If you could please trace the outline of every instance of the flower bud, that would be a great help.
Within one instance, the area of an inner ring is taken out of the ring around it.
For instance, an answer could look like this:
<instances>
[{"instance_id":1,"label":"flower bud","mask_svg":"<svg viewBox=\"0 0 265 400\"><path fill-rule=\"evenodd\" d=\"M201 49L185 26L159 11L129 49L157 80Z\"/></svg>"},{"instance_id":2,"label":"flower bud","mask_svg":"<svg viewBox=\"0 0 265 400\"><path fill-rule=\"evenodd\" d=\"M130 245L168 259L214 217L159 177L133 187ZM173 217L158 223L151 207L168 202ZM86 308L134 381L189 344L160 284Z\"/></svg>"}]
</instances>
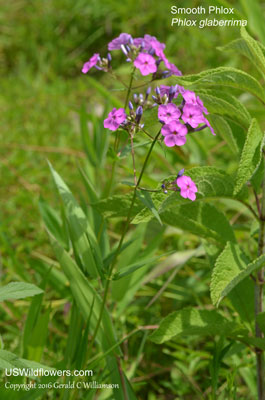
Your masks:
<instances>
[{"instance_id":1,"label":"flower bud","mask_svg":"<svg viewBox=\"0 0 265 400\"><path fill-rule=\"evenodd\" d=\"M170 102L172 101L174 97L176 92L176 88L175 86L171 86L169 90L169 92L168 101Z\"/></svg>"},{"instance_id":2,"label":"flower bud","mask_svg":"<svg viewBox=\"0 0 265 400\"><path fill-rule=\"evenodd\" d=\"M128 52L125 46L123 45L125 44L121 44L121 49L125 55L126 56L128 56Z\"/></svg>"},{"instance_id":3,"label":"flower bud","mask_svg":"<svg viewBox=\"0 0 265 400\"><path fill-rule=\"evenodd\" d=\"M149 96L149 94L150 94L152 89L151 86L149 86L146 91L146 95Z\"/></svg>"},{"instance_id":4,"label":"flower bud","mask_svg":"<svg viewBox=\"0 0 265 400\"><path fill-rule=\"evenodd\" d=\"M167 78L167 77L171 76L171 75L170 71L166 70L164 72L163 70L162 76L163 78Z\"/></svg>"},{"instance_id":5,"label":"flower bud","mask_svg":"<svg viewBox=\"0 0 265 400\"><path fill-rule=\"evenodd\" d=\"M108 68L110 68L111 64L111 62L112 58L110 53L108 53L107 56L107 60Z\"/></svg>"},{"instance_id":6,"label":"flower bud","mask_svg":"<svg viewBox=\"0 0 265 400\"><path fill-rule=\"evenodd\" d=\"M177 178L181 177L184 173L185 169L181 169L178 173Z\"/></svg>"},{"instance_id":7,"label":"flower bud","mask_svg":"<svg viewBox=\"0 0 265 400\"><path fill-rule=\"evenodd\" d=\"M143 113L143 109L142 106L138 106L136 110L136 122L139 123L141 119Z\"/></svg>"},{"instance_id":8,"label":"flower bud","mask_svg":"<svg viewBox=\"0 0 265 400\"><path fill-rule=\"evenodd\" d=\"M152 88L150 87L148 87L146 91L145 100L146 102L148 98L148 97L151 92Z\"/></svg>"},{"instance_id":9,"label":"flower bud","mask_svg":"<svg viewBox=\"0 0 265 400\"><path fill-rule=\"evenodd\" d=\"M167 94L164 94L162 98L162 100L163 104L167 104L168 102L168 98Z\"/></svg>"},{"instance_id":10,"label":"flower bud","mask_svg":"<svg viewBox=\"0 0 265 400\"><path fill-rule=\"evenodd\" d=\"M128 106L130 110L133 110L133 105L131 101L129 101Z\"/></svg>"},{"instance_id":11,"label":"flower bud","mask_svg":"<svg viewBox=\"0 0 265 400\"><path fill-rule=\"evenodd\" d=\"M160 96L160 88L158 87L157 86L155 90L158 96L159 94Z\"/></svg>"}]
</instances>

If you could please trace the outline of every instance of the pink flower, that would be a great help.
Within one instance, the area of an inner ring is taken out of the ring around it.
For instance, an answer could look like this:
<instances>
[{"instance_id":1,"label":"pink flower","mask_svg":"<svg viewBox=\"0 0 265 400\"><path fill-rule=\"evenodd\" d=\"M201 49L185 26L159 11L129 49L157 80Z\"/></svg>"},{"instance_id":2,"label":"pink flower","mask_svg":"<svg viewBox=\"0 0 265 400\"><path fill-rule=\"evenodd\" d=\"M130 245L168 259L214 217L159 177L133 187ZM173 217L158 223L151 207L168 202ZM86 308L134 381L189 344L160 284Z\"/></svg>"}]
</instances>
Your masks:
<instances>
[{"instance_id":1,"label":"pink flower","mask_svg":"<svg viewBox=\"0 0 265 400\"><path fill-rule=\"evenodd\" d=\"M182 95L186 103L196 105L198 105L197 102L196 94L194 92L187 90L186 89Z\"/></svg>"},{"instance_id":2,"label":"pink flower","mask_svg":"<svg viewBox=\"0 0 265 400\"><path fill-rule=\"evenodd\" d=\"M158 116L159 120L165 122L163 123L167 124L173 120L178 120L181 114L181 113L177 106L173 103L170 103L166 105L160 105L158 109Z\"/></svg>"},{"instance_id":3,"label":"pink flower","mask_svg":"<svg viewBox=\"0 0 265 400\"><path fill-rule=\"evenodd\" d=\"M170 73L171 71L171 75L181 76L182 74L182 73L174 64L169 62L165 56L164 54L160 54L162 55L160 56L164 62L164 63L166 67L169 71Z\"/></svg>"},{"instance_id":4,"label":"pink flower","mask_svg":"<svg viewBox=\"0 0 265 400\"><path fill-rule=\"evenodd\" d=\"M117 130L121 123L123 123L126 119L126 114L124 109L123 108L119 108L118 111L116 108L112 108L114 109L109 113L108 118L107 117L104 121L104 128L107 128L113 131Z\"/></svg>"},{"instance_id":5,"label":"pink flower","mask_svg":"<svg viewBox=\"0 0 265 400\"><path fill-rule=\"evenodd\" d=\"M176 146L174 145L180 146L184 145L186 142L186 135L188 132L187 127L180 122L178 121L171 121L170 123L163 126L161 130L162 135L165 137L164 142L167 147L171 147Z\"/></svg>"},{"instance_id":6,"label":"pink flower","mask_svg":"<svg viewBox=\"0 0 265 400\"><path fill-rule=\"evenodd\" d=\"M196 96L196 95L193 91L185 90L184 91L182 94L182 95L184 99L187 104L192 104L199 107L203 113L208 114L208 112L202 101L199 96Z\"/></svg>"},{"instance_id":7,"label":"pink flower","mask_svg":"<svg viewBox=\"0 0 265 400\"><path fill-rule=\"evenodd\" d=\"M86 74L90 69L96 65L99 60L99 55L100 54L96 53L85 63L84 64L82 69L82 73Z\"/></svg>"},{"instance_id":8,"label":"pink flower","mask_svg":"<svg viewBox=\"0 0 265 400\"><path fill-rule=\"evenodd\" d=\"M206 108L203 103L203 102L199 97L198 95L197 98L197 103L198 105L205 114L209 114L208 110Z\"/></svg>"},{"instance_id":9,"label":"pink flower","mask_svg":"<svg viewBox=\"0 0 265 400\"><path fill-rule=\"evenodd\" d=\"M108 50L112 51L113 50L118 50L120 49L122 44L124 45L129 43L132 39L131 35L126 33L121 33L118 37L112 40L108 45Z\"/></svg>"},{"instance_id":10,"label":"pink flower","mask_svg":"<svg viewBox=\"0 0 265 400\"><path fill-rule=\"evenodd\" d=\"M151 55L143 53L140 53L137 57L134 62L135 67L139 69L142 75L145 76L151 73L153 73L157 71L157 68L155 59Z\"/></svg>"},{"instance_id":11,"label":"pink flower","mask_svg":"<svg viewBox=\"0 0 265 400\"><path fill-rule=\"evenodd\" d=\"M156 37L146 34L145 36L144 34L144 38L134 38L133 40L133 44L137 47L142 46L142 49L146 51L147 52L154 51L156 55L156 56L161 58L165 57L163 51L165 47L165 44L159 42Z\"/></svg>"},{"instance_id":12,"label":"pink flower","mask_svg":"<svg viewBox=\"0 0 265 400\"><path fill-rule=\"evenodd\" d=\"M166 47L164 43L159 42L156 37L147 34L145 35L144 36L144 42L145 44L144 49L147 51L149 51L153 49L155 52L156 56L161 58L165 57L163 51L165 48Z\"/></svg>"},{"instance_id":13,"label":"pink flower","mask_svg":"<svg viewBox=\"0 0 265 400\"><path fill-rule=\"evenodd\" d=\"M198 190L195 184L189 176L182 175L181 177L177 178L176 182L180 189L180 194L183 198L187 198L193 201L196 199L196 194L195 194Z\"/></svg>"},{"instance_id":14,"label":"pink flower","mask_svg":"<svg viewBox=\"0 0 265 400\"><path fill-rule=\"evenodd\" d=\"M199 124L205 122L205 118L202 113L202 111L199 106L191 104L185 104L184 108L183 106L183 111L182 118L184 122L189 124L192 128L196 128Z\"/></svg>"},{"instance_id":15,"label":"pink flower","mask_svg":"<svg viewBox=\"0 0 265 400\"><path fill-rule=\"evenodd\" d=\"M145 44L145 43L143 38L139 38L141 37L137 38L134 38L133 41L134 46L139 47L139 46L143 46L143 49Z\"/></svg>"}]
</instances>

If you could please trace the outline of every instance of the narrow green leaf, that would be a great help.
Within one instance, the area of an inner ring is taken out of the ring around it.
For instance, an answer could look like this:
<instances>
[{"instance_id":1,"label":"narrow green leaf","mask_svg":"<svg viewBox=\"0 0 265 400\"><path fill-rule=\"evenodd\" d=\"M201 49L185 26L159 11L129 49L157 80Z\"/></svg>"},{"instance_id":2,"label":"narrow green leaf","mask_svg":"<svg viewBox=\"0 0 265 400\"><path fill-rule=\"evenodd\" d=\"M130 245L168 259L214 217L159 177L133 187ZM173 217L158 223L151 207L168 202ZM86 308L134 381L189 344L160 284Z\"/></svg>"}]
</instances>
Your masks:
<instances>
[{"instance_id":1,"label":"narrow green leaf","mask_svg":"<svg viewBox=\"0 0 265 400\"><path fill-rule=\"evenodd\" d=\"M174 77L174 81L183 86L188 87L192 85L197 87L214 86L225 86L237 89L251 93L259 99L264 103L265 101L265 91L257 80L250 75L240 70L230 67L219 67L217 68L204 71L198 74L182 76L180 77Z\"/></svg>"},{"instance_id":2,"label":"narrow green leaf","mask_svg":"<svg viewBox=\"0 0 265 400\"><path fill-rule=\"evenodd\" d=\"M48 327L50 316L50 308L49 308L43 312L39 313L38 318L35 324L34 328L30 333L30 339L27 345L27 357L34 361L40 362L41 360L45 345L46 345L46 341L48 333Z\"/></svg>"},{"instance_id":3,"label":"narrow green leaf","mask_svg":"<svg viewBox=\"0 0 265 400\"><path fill-rule=\"evenodd\" d=\"M45 224L47 228L56 238L63 246L67 249L69 245L68 243L67 236L65 232L62 220L57 212L41 197L39 200L39 207L40 213Z\"/></svg>"},{"instance_id":4,"label":"narrow green leaf","mask_svg":"<svg viewBox=\"0 0 265 400\"><path fill-rule=\"evenodd\" d=\"M235 97L231 94L225 92L221 90L207 89L199 89L195 91L200 97L203 101L205 106L210 114L217 114L228 118L235 121L243 127L248 128L251 121L251 117L248 111L244 105Z\"/></svg>"},{"instance_id":5,"label":"narrow green leaf","mask_svg":"<svg viewBox=\"0 0 265 400\"><path fill-rule=\"evenodd\" d=\"M237 339L239 340L253 347L253 348L257 348L261 349L265 351L265 342L263 338L252 337L246 336L241 336Z\"/></svg>"},{"instance_id":6,"label":"narrow green leaf","mask_svg":"<svg viewBox=\"0 0 265 400\"><path fill-rule=\"evenodd\" d=\"M106 218L122 217L127 216L131 203L133 195L132 193L121 195L114 195L105 199L103 199L96 203L93 203L92 206ZM136 215L143 208L143 204L137 197L132 210L132 215Z\"/></svg>"},{"instance_id":7,"label":"narrow green leaf","mask_svg":"<svg viewBox=\"0 0 265 400\"><path fill-rule=\"evenodd\" d=\"M145 191L140 191L142 192L137 192L137 195L138 197L142 202L152 213L162 226L162 222L158 212L155 206L149 193Z\"/></svg>"},{"instance_id":8,"label":"narrow green leaf","mask_svg":"<svg viewBox=\"0 0 265 400\"><path fill-rule=\"evenodd\" d=\"M90 320L91 332L94 332L100 313L102 305L102 300L96 292L75 262L53 237L51 237L52 245L57 258L65 274L69 280L73 297L82 313L86 321ZM112 380L117 383L122 387L122 384L120 374L122 373L119 368L116 357L121 354L120 348L116 346L117 342L115 333L110 316L106 308L104 307L101 323L98 332L96 340L101 347L103 352L107 352L113 346L114 349L106 359L107 366ZM126 381L127 390L131 399L136 399L129 383L124 374L124 378ZM113 397L117 400L123 400L123 395L121 391L113 391ZM91 311L92 304L93 305L92 314Z\"/></svg>"},{"instance_id":9,"label":"narrow green leaf","mask_svg":"<svg viewBox=\"0 0 265 400\"><path fill-rule=\"evenodd\" d=\"M209 336L229 334L238 327L235 323L229 321L214 310L200 310L192 308L187 308L170 314L164 319L162 321L158 329L151 334L150 339L154 342L159 344L169 340L179 335L185 336L190 335Z\"/></svg>"},{"instance_id":10,"label":"narrow green leaf","mask_svg":"<svg viewBox=\"0 0 265 400\"><path fill-rule=\"evenodd\" d=\"M211 297L213 304L218 306L223 297L229 293L236 285L236 281L234 279L244 271L245 271L249 261L238 245L230 242L228 242L225 247L223 251L217 259L215 266L212 273L210 290L211 292ZM234 281L233 285L230 284Z\"/></svg>"},{"instance_id":11,"label":"narrow green leaf","mask_svg":"<svg viewBox=\"0 0 265 400\"><path fill-rule=\"evenodd\" d=\"M238 154L239 153L239 149L237 143L237 142L234 136L234 133L227 121L223 118L219 116L211 114L206 118L208 119L216 134L224 139L234 154Z\"/></svg>"},{"instance_id":12,"label":"narrow green leaf","mask_svg":"<svg viewBox=\"0 0 265 400\"><path fill-rule=\"evenodd\" d=\"M198 190L196 201L203 199L219 197L225 197L232 198L235 185L234 178L221 170L213 167L196 167L185 171L185 175L190 176L197 186ZM157 192L152 195L152 199L160 215L166 210L168 210L173 206L181 204L191 204L190 200L182 198L179 193L173 192L167 195L161 192ZM136 224L149 221L153 217L148 208L145 208L136 215L133 221ZM242 190L237 195L237 199L245 198L246 192ZM167 178L162 182L171 182L176 179L176 175ZM161 187L161 182L157 188Z\"/></svg>"},{"instance_id":13,"label":"narrow green leaf","mask_svg":"<svg viewBox=\"0 0 265 400\"><path fill-rule=\"evenodd\" d=\"M41 307L44 295L44 293L41 293L33 298L31 301L30 307L28 312L26 321L24 325L23 340L23 357L26 358L30 358L28 352L28 344L30 343L31 339L31 334L35 327L39 317L41 311ZM43 290L45 289L49 274L51 270L49 267L50 271L49 272L45 274L45 278L43 280L40 285Z\"/></svg>"},{"instance_id":14,"label":"narrow green leaf","mask_svg":"<svg viewBox=\"0 0 265 400\"><path fill-rule=\"evenodd\" d=\"M241 38L240 38L230 42L226 45L222 47L218 47L219 50L222 51L236 52L248 58L253 64L260 72L262 75L263 73L264 67L260 67L259 62L257 65L256 63L251 50L248 44L245 39ZM257 52L262 54L261 58L265 57L265 47L260 43L255 41L255 42L259 49L258 48Z\"/></svg>"},{"instance_id":15,"label":"narrow green leaf","mask_svg":"<svg viewBox=\"0 0 265 400\"><path fill-rule=\"evenodd\" d=\"M263 156L261 162L259 166L253 175L251 179L251 183L253 187L256 191L258 193L259 193L262 185L262 181L264 176L264 170L265 166L264 159Z\"/></svg>"},{"instance_id":16,"label":"narrow green leaf","mask_svg":"<svg viewBox=\"0 0 265 400\"><path fill-rule=\"evenodd\" d=\"M261 161L262 156L263 138L263 134L256 119L253 119L248 131L244 146L242 151L240 160L239 165L236 176L236 182L234 190L234 195L237 195L242 188L245 183L251 178L257 169Z\"/></svg>"},{"instance_id":17,"label":"narrow green leaf","mask_svg":"<svg viewBox=\"0 0 265 400\"><path fill-rule=\"evenodd\" d=\"M44 291L33 284L32 284L21 282L12 282L4 286L0 287L0 301L12 300L16 299L20 299L34 296L43 292Z\"/></svg>"},{"instance_id":18,"label":"narrow green leaf","mask_svg":"<svg viewBox=\"0 0 265 400\"><path fill-rule=\"evenodd\" d=\"M169 211L165 211L160 214L162 220L165 224L178 227L201 237L211 239L215 241L219 244L224 243L228 240L235 241L234 232L224 214L212 205L204 202L192 202L189 204L171 206Z\"/></svg>"},{"instance_id":19,"label":"narrow green leaf","mask_svg":"<svg viewBox=\"0 0 265 400\"><path fill-rule=\"evenodd\" d=\"M64 182L58 173L49 165L56 185L63 202L68 223L69 223L70 234L76 254L79 258L84 268L93 278L97 278L102 270L103 264L100 249L97 240L86 216L82 209L78 204L67 185Z\"/></svg>"},{"instance_id":20,"label":"narrow green leaf","mask_svg":"<svg viewBox=\"0 0 265 400\"><path fill-rule=\"evenodd\" d=\"M71 290L74 298L76 302L83 314L85 320L88 320L90 313L90 309L92 302L94 302L93 313L90 321L94 328L100 313L101 305L101 298L97 294L87 279L72 258L68 254L52 236L50 236L52 244L56 257L69 281ZM104 342L107 341L103 339L104 335L104 331L108 333L108 342L111 344L115 343L115 336L110 317L106 309L105 309L103 313L102 323L100 333Z\"/></svg>"},{"instance_id":21,"label":"narrow green leaf","mask_svg":"<svg viewBox=\"0 0 265 400\"><path fill-rule=\"evenodd\" d=\"M255 40L249 35L244 27L241 27L241 35L242 37L245 41L248 47L251 54L251 57L255 66L257 67L263 76L264 78L265 76L265 57L257 41Z\"/></svg>"},{"instance_id":22,"label":"narrow green leaf","mask_svg":"<svg viewBox=\"0 0 265 400\"><path fill-rule=\"evenodd\" d=\"M173 252L168 252L152 258L148 258L140 260L127 266L122 268L114 275L113 279L116 280L120 279L131 274L140 268L150 265L157 262L158 260L166 255L169 255Z\"/></svg>"},{"instance_id":23,"label":"narrow green leaf","mask_svg":"<svg viewBox=\"0 0 265 400\"><path fill-rule=\"evenodd\" d=\"M142 248L144 245L147 226L146 224L142 224L137 226L134 230L129 231L127 235L128 239L126 248L124 248L122 253L119 255L117 267L117 273L123 268L134 263L136 260L140 259L140 253L142 259L145 258L151 257L150 254L144 254L143 256ZM149 266L146 267L141 268L143 269L139 269L132 274L127 276L122 279L118 280L112 282L112 289L111 293L113 301L117 304L117 310L121 303L124 296L128 296L133 286L133 283L137 276L140 277Z\"/></svg>"},{"instance_id":24,"label":"narrow green leaf","mask_svg":"<svg viewBox=\"0 0 265 400\"><path fill-rule=\"evenodd\" d=\"M35 370L35 369L39 369L43 368L45 370L49 370L54 369L39 363L21 358L14 354L8 351L4 350L0 350L0 369L4 369L23 368L27 368Z\"/></svg>"},{"instance_id":25,"label":"narrow green leaf","mask_svg":"<svg viewBox=\"0 0 265 400\"><path fill-rule=\"evenodd\" d=\"M248 23L252 31L253 32L258 35L261 41L265 44L265 29L263 11L261 7L260 8L260 4L259 0L251 0L251 2L248 0L240 0L240 2L244 11L248 18Z\"/></svg>"}]
</instances>

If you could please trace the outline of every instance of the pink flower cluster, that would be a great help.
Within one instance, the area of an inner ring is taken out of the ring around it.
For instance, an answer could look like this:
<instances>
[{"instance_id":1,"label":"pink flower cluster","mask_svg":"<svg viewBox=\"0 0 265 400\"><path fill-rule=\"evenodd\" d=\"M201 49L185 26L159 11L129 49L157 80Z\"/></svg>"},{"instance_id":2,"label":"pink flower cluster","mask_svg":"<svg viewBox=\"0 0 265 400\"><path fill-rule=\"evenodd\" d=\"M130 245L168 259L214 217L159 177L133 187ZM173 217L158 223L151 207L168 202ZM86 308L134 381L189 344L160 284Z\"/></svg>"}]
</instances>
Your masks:
<instances>
[{"instance_id":1,"label":"pink flower cluster","mask_svg":"<svg viewBox=\"0 0 265 400\"><path fill-rule=\"evenodd\" d=\"M158 41L156 37L146 34L143 38L139 38L133 39L133 44L140 48L140 52L134 62L135 67L140 71L143 76L156 72L160 63L163 62L167 70L165 76L174 75L182 75L181 71L172 63L169 62L164 54L165 44ZM154 59L156 55L157 59Z\"/></svg>"},{"instance_id":2,"label":"pink flower cluster","mask_svg":"<svg viewBox=\"0 0 265 400\"><path fill-rule=\"evenodd\" d=\"M216 135L206 116L208 112L201 99L193 91L187 90L178 85L172 86L162 85L155 90L156 95L150 96L152 90L151 86L147 88L145 95L141 93L133 95L134 105L132 101L128 101L128 113L126 114L125 108L113 109L104 121L104 127L112 131L116 131L120 127L130 133L136 133L142 130L146 133L143 129L144 125L141 120L146 109L158 106L158 119L162 125L161 129L161 133L164 138L164 142L167 147L182 146L186 143L188 133L198 131L208 127L213 135ZM157 38L146 34L143 38L133 38L129 33L122 33L108 44L108 51L120 50L125 54L127 62L133 62L134 66L138 69L143 76L152 75L150 82L154 80L168 77L172 75L183 75L176 66L168 61L164 53L165 45L157 40ZM178 191L183 198L187 198L193 201L196 199L197 187L190 177L183 175L184 170L181 170L178 174L176 179L172 182L162 185L165 194L169 190ZM101 58L99 54L95 53L83 66L82 71L85 75L92 67L107 72L111 72L112 67L111 65L112 57L109 52L106 58ZM164 69L159 66L164 63Z\"/></svg>"},{"instance_id":3,"label":"pink flower cluster","mask_svg":"<svg viewBox=\"0 0 265 400\"><path fill-rule=\"evenodd\" d=\"M194 129L198 127L201 124L205 124L204 127L209 127L213 135L215 135L214 131L209 122L203 114L208 114L207 108L205 108L201 99L194 92L184 89L183 87L177 86L172 89L172 87L162 85L159 89L160 95L170 97L170 90L173 94L173 98L177 98L180 93L183 99L181 104L179 107L174 103L161 104L158 108L158 118L163 125L161 131L161 132L164 137L164 142L167 147L180 146L184 145L186 142L186 136L188 133L188 126Z\"/></svg>"},{"instance_id":4,"label":"pink flower cluster","mask_svg":"<svg viewBox=\"0 0 265 400\"><path fill-rule=\"evenodd\" d=\"M129 33L121 33L118 37L112 40L108 45L108 51L118 50L122 50L126 56L128 62L133 61L136 68L140 71L143 76L156 73L161 62L164 62L166 70L160 73L164 74L164 77L172 75L182 75L178 68L174 64L169 62L164 54L165 44L159 42L156 37L147 34L142 38L133 38ZM96 53L83 65L82 72L86 74L92 67L105 70L107 70L97 65L101 60L100 56Z\"/></svg>"}]
</instances>

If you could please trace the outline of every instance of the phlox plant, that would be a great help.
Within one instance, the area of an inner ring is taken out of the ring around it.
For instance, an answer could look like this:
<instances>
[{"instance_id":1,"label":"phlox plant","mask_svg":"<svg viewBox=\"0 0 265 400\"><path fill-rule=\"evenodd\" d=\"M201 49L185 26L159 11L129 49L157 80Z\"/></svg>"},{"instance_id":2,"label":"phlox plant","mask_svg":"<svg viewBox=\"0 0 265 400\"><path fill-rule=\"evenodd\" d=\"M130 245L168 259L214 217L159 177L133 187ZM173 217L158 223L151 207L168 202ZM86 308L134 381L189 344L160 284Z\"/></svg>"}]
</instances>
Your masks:
<instances>
[{"instance_id":1,"label":"phlox plant","mask_svg":"<svg viewBox=\"0 0 265 400\"><path fill-rule=\"evenodd\" d=\"M107 370L110 382L119 384L119 390L113 389L112 399L136 399L137 395L124 368L121 343L140 331L148 332L148 339L157 345L189 336L209 337L213 342L219 337L219 353L215 354L211 369L212 382L210 398L215 399L218 393L218 372L223 359L235 344L241 343L256 356L257 399L265 400L264 375L265 321L263 288L264 284L265 212L264 136L258 117L254 118L237 96L242 92L247 93L264 107L265 91L259 79L235 68L221 67L192 75L185 75L165 56L165 45L146 33L143 38L134 38L129 34L123 33L109 43L106 58L95 53L82 67L83 76L98 70L123 85L125 95L122 103L117 98L102 120L103 135L96 139L100 157L107 152L109 142L115 144L108 151L110 165L105 168L111 172L103 192L100 196L83 169L79 171L88 193L89 205L80 206L58 173L50 166L55 183L62 199L63 221L60 234L53 228L47 212L43 214L55 254L69 282L75 308L82 313L89 331L88 354L96 347L100 351L86 365L100 365ZM117 337L115 328L117 318L109 305L110 293L119 287L116 282L125 282L124 294L116 294L122 303L121 314L133 299L144 277L156 260L148 247L141 257L129 261L121 266L119 262L130 243L130 226L150 223L155 221L162 226L174 226L201 238L203 251L209 262L211 270L210 296L213 306L205 308L199 305L176 310L152 326L137 327L125 338ZM208 165L199 166L175 165L175 174L163 176L156 187L144 187L142 183L156 147L160 148L167 154L186 146L191 138L200 135L220 136L233 154L237 166L227 171ZM265 78L265 48L242 29L240 38L226 46L223 50L237 52L254 63L260 78ZM219 200L232 199L240 205L242 214L256 234L248 233L252 246L245 246L236 227L230 223ZM125 148L130 151L133 168L126 194L115 188L115 172ZM124 217L118 241L110 248L106 243L108 239L107 223L113 217ZM113 58L121 55L131 71L126 82L113 68ZM94 167L101 164L95 161L95 148L88 134L87 151ZM138 144L141 137L147 142Z\"/></svg>"}]
</instances>

